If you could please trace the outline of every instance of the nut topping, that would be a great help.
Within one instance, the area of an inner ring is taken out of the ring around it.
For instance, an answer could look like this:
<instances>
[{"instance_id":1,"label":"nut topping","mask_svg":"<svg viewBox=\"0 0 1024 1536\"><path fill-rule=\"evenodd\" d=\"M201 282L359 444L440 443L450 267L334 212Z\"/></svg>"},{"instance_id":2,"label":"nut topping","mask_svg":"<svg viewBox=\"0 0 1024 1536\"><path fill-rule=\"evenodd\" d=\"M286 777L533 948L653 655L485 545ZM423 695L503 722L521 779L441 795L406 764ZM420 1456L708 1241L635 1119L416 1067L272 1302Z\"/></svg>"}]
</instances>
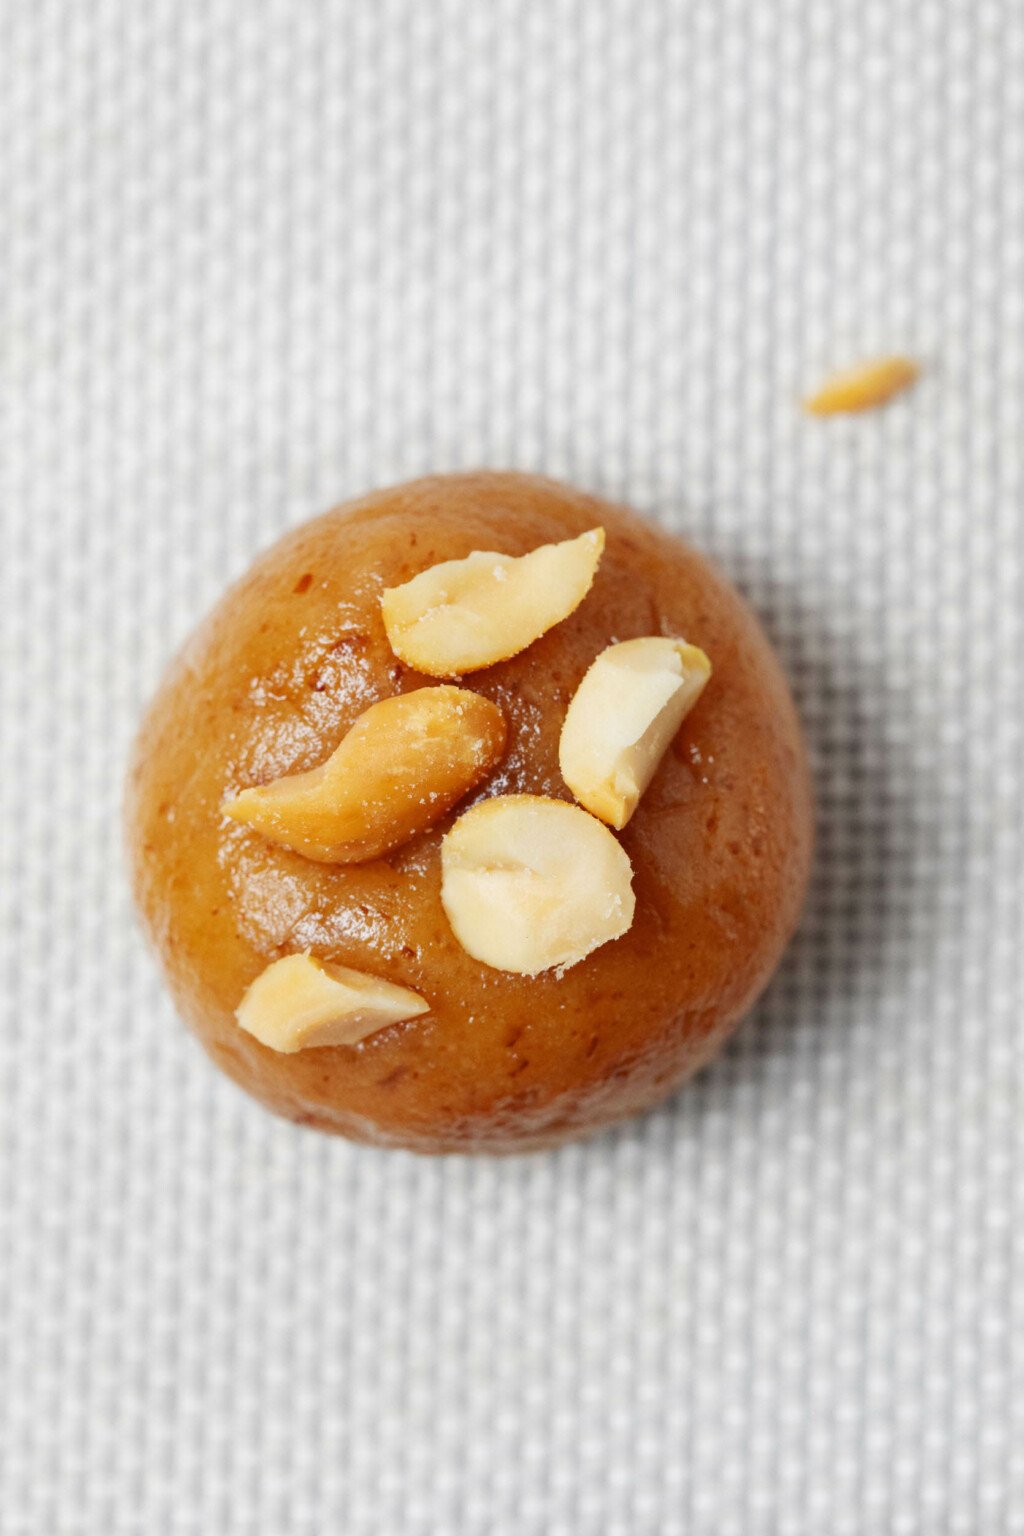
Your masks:
<instances>
[{"instance_id":1,"label":"nut topping","mask_svg":"<svg viewBox=\"0 0 1024 1536\"><path fill-rule=\"evenodd\" d=\"M410 666L431 676L452 677L493 665L522 651L579 607L591 586L605 543L604 529L596 528L575 539L541 546L521 557L478 551L462 559L443 562L424 570L404 584L383 591L382 614L388 639L397 656Z\"/></svg>"},{"instance_id":2,"label":"nut topping","mask_svg":"<svg viewBox=\"0 0 1024 1536\"><path fill-rule=\"evenodd\" d=\"M582 806L618 830L627 824L678 727L701 694L712 672L705 652L680 640L661 637L644 637L611 645L599 654L586 673L569 706L560 737L559 760L564 780Z\"/></svg>"},{"instance_id":3,"label":"nut topping","mask_svg":"<svg viewBox=\"0 0 1024 1536\"><path fill-rule=\"evenodd\" d=\"M240 1027L271 1049L288 1054L312 1047L353 1045L380 1029L429 1012L429 1004L416 993L371 974L317 959L305 953L291 955L270 964L249 986L235 1014Z\"/></svg>"},{"instance_id":4,"label":"nut topping","mask_svg":"<svg viewBox=\"0 0 1024 1536\"><path fill-rule=\"evenodd\" d=\"M452 686L428 687L382 700L363 711L328 761L311 770L241 791L222 806L225 814L305 857L321 862L353 863L375 858L428 829L489 773L504 751L506 728L502 710L479 694Z\"/></svg>"},{"instance_id":5,"label":"nut topping","mask_svg":"<svg viewBox=\"0 0 1024 1536\"><path fill-rule=\"evenodd\" d=\"M566 802L529 795L508 795L483 800L462 815L442 842L442 902L457 940L472 957L496 969L527 975L575 965L598 947L624 934L632 924L635 906L629 857L603 824L583 810Z\"/></svg>"}]
</instances>

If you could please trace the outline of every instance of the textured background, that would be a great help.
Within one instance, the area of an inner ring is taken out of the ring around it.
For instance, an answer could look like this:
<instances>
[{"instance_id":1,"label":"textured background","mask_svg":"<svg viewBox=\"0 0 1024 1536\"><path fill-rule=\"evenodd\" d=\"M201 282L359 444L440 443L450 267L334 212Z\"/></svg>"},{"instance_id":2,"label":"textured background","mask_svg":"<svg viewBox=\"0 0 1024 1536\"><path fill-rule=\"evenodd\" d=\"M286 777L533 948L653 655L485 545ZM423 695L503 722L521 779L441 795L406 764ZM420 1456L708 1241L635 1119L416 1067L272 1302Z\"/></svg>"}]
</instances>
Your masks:
<instances>
[{"instance_id":1,"label":"textured background","mask_svg":"<svg viewBox=\"0 0 1024 1536\"><path fill-rule=\"evenodd\" d=\"M0 54L0 413L2 830L0 1200L0 1525L4 1536L813 1536L1024 1532L1024 1196L1021 513L1024 496L1024 7L1016 0L410 1L345 5L6 0ZM168 655L229 579L279 530L349 494L423 471L483 464L541 469L633 503L709 547L750 594L783 651L813 746L821 806L820 858L806 923L768 997L725 1058L663 1110L592 1143L534 1159L431 1162L355 1149L275 1122L221 1081L176 1023L133 926L119 865L119 783L134 722ZM837 362L898 347L925 360L924 382L884 413L823 424L801 417L794 399Z\"/></svg>"}]
</instances>

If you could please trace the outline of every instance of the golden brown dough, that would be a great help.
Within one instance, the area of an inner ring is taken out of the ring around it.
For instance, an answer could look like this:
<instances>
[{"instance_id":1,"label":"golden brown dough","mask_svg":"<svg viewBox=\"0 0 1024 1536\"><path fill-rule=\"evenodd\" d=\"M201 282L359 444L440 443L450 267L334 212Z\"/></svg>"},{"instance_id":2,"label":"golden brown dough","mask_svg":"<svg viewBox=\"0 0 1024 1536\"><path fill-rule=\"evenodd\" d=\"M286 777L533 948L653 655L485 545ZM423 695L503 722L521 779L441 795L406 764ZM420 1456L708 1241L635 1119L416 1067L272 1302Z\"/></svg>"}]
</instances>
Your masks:
<instances>
[{"instance_id":1,"label":"golden brown dough","mask_svg":"<svg viewBox=\"0 0 1024 1536\"><path fill-rule=\"evenodd\" d=\"M628 512L549 481L509 473L428 478L347 504L286 535L224 598L169 670L139 733L127 799L127 836L135 897L177 1005L212 1057L241 1085L283 1116L357 1139L425 1151L512 1151L549 1145L610 1123L659 1100L712 1056L769 979L800 911L812 846L812 801L805 754L790 694L764 634L736 592L694 551ZM518 554L601 525L608 541L593 588L580 607L522 654L462 681L501 706L508 723L508 750L495 775L433 829L382 859L350 867L312 863L222 816L224 797L242 786L309 769L326 758L361 711L378 699L432 682L396 660L383 631L379 594L431 564L482 549ZM678 635L708 652L713 676L667 752L621 838L633 864L636 913L631 930L564 973L524 977L488 969L459 947L441 908L439 845L455 816L478 798L505 791L571 798L558 770L559 735L567 704L594 657L612 641L650 634ZM378 974L422 994L431 1012L382 1030L358 1044L278 1054L239 1029L233 1014L250 983L270 961L307 948L320 958Z\"/></svg>"}]
</instances>

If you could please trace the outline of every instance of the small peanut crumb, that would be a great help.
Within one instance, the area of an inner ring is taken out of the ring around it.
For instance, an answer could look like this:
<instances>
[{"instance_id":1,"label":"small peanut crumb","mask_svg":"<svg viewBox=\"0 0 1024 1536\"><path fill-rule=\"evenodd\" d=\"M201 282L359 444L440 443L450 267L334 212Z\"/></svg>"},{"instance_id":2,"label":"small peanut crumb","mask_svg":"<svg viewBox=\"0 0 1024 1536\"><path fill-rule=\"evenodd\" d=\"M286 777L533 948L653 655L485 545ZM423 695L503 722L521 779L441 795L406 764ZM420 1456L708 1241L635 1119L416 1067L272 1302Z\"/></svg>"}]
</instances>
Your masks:
<instances>
[{"instance_id":1,"label":"small peanut crumb","mask_svg":"<svg viewBox=\"0 0 1024 1536\"><path fill-rule=\"evenodd\" d=\"M803 402L807 411L816 415L857 412L876 408L907 388L918 378L920 366L908 357L893 356L863 363L829 378L819 390Z\"/></svg>"}]
</instances>

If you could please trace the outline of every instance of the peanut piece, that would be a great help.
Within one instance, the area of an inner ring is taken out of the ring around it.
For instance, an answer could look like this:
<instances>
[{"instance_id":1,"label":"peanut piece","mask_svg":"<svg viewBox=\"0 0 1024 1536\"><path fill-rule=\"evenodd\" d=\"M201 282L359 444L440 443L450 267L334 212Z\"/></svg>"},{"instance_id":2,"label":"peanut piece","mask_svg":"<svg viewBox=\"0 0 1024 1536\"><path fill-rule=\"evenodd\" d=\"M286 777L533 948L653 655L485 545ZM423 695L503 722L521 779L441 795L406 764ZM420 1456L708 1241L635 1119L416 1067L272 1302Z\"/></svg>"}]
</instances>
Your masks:
<instances>
[{"instance_id":1,"label":"peanut piece","mask_svg":"<svg viewBox=\"0 0 1024 1536\"><path fill-rule=\"evenodd\" d=\"M818 391L805 401L805 407L811 414L824 415L864 411L881 405L913 383L919 375L919 366L907 357L895 356L861 364L854 368L831 377Z\"/></svg>"},{"instance_id":2,"label":"peanut piece","mask_svg":"<svg viewBox=\"0 0 1024 1536\"><path fill-rule=\"evenodd\" d=\"M539 547L521 557L477 551L460 560L441 562L382 594L382 614L388 639L396 655L409 665L431 676L452 677L492 665L519 653L577 608L590 589L605 543L604 529L596 528L575 539Z\"/></svg>"},{"instance_id":3,"label":"peanut piece","mask_svg":"<svg viewBox=\"0 0 1024 1536\"><path fill-rule=\"evenodd\" d=\"M270 964L249 986L235 1014L239 1026L269 1048L288 1055L307 1048L354 1044L382 1028L429 1012L429 1004L418 994L374 975L314 958L310 953L293 954Z\"/></svg>"},{"instance_id":4,"label":"peanut piece","mask_svg":"<svg viewBox=\"0 0 1024 1536\"><path fill-rule=\"evenodd\" d=\"M261 832L265 837L315 861L347 863L367 861L397 847L436 823L456 802L484 779L504 751L506 727L501 709L481 695L452 686L429 687L382 700L363 711L328 761L311 770L241 791L223 805L224 814Z\"/></svg>"},{"instance_id":5,"label":"peanut piece","mask_svg":"<svg viewBox=\"0 0 1024 1536\"><path fill-rule=\"evenodd\" d=\"M472 957L496 969L526 975L577 964L598 947L623 935L632 924L635 906L629 857L606 827L583 810L565 802L529 795L508 795L485 799L462 815L442 841L442 903L458 942Z\"/></svg>"},{"instance_id":6,"label":"peanut piece","mask_svg":"<svg viewBox=\"0 0 1024 1536\"><path fill-rule=\"evenodd\" d=\"M646 637L613 644L600 653L585 674L568 708L560 737L559 760L564 780L582 806L618 830L627 824L678 728L699 697L711 674L711 664L703 651L676 638Z\"/></svg>"}]
</instances>

